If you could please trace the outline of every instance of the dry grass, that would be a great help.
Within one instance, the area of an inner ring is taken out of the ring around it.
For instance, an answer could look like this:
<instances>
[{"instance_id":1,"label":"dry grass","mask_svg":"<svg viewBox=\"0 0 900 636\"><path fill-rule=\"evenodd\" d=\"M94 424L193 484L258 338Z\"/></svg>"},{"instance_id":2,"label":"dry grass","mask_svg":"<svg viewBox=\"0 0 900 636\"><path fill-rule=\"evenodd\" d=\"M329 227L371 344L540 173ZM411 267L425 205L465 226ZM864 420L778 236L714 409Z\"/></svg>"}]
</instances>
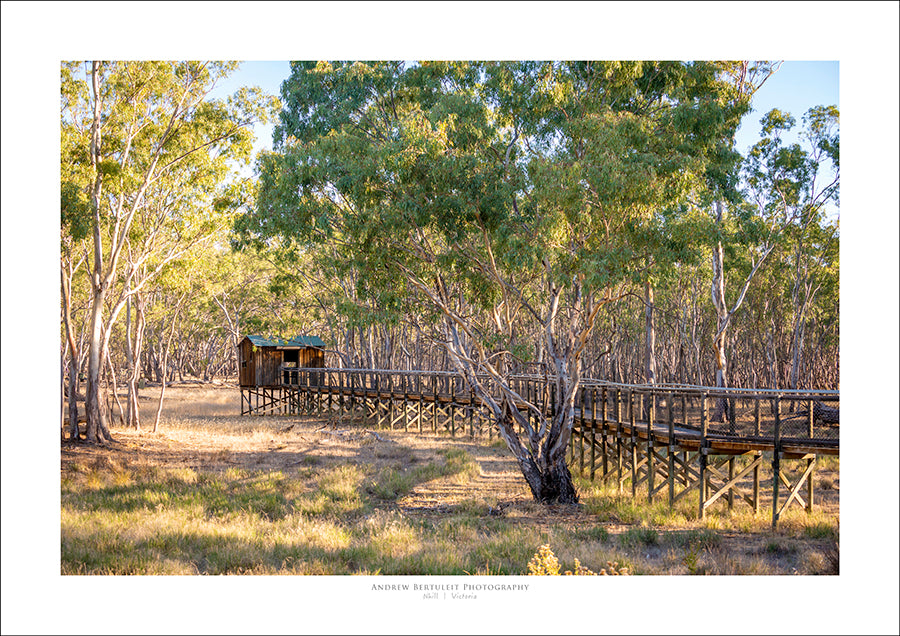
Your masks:
<instances>
[{"instance_id":1,"label":"dry grass","mask_svg":"<svg viewBox=\"0 0 900 636\"><path fill-rule=\"evenodd\" d=\"M542 506L533 502L510 454L498 444L397 431L378 431L381 440L350 424L323 427L323 422L303 417L238 417L239 395L235 389L204 387L170 387L160 434L113 428L115 443L108 448L64 444L62 454L62 574L528 574L528 565L541 546L550 546L562 570L599 572L612 564L633 574L834 574L839 569L839 516L828 508L809 515L798 509L785 514L777 532L771 532L769 508L754 516L747 506L715 507L705 521L696 519L696 499L670 510L664 502L649 504L576 477L582 503L576 506ZM837 484L839 465L833 459L820 476ZM156 407L150 390L142 401L147 420Z\"/></svg>"}]
</instances>

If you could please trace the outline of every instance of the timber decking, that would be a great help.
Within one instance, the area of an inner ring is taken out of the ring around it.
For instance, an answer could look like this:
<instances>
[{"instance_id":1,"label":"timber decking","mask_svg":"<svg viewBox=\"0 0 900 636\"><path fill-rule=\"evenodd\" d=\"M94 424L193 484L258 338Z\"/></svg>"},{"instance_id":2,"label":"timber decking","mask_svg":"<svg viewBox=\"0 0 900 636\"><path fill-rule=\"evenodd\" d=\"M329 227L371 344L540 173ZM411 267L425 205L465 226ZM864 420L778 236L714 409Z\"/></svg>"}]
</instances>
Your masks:
<instances>
[{"instance_id":1,"label":"timber decking","mask_svg":"<svg viewBox=\"0 0 900 636\"><path fill-rule=\"evenodd\" d=\"M814 499L813 474L819 455L839 455L839 426L832 421L838 412L839 391L777 391L757 389L729 389L684 385L627 385L584 379L574 399L574 422L568 455L569 467L594 480L615 481L620 492L629 480L633 497L643 485L650 501L665 490L670 506L695 489L699 492L698 514L702 518L709 506L723 497L731 509L737 496L760 512L760 475L764 454L772 456L773 528L786 508L795 502L812 512ZM497 432L486 408L458 374L442 372L281 367L280 384L241 388L241 415L308 414L360 417L376 426L464 435L493 437ZM523 374L509 379L522 412L550 414L558 402L550 377ZM782 471L782 460L806 461L806 468L794 484ZM752 493L744 492L737 483L752 473ZM738 456L746 456L750 462L736 473ZM781 484L789 490L782 505L779 494ZM721 421L712 421L711 409L717 409ZM490 391L489 378L477 378ZM828 413L827 422L816 414ZM799 493L805 484L806 499Z\"/></svg>"}]
</instances>

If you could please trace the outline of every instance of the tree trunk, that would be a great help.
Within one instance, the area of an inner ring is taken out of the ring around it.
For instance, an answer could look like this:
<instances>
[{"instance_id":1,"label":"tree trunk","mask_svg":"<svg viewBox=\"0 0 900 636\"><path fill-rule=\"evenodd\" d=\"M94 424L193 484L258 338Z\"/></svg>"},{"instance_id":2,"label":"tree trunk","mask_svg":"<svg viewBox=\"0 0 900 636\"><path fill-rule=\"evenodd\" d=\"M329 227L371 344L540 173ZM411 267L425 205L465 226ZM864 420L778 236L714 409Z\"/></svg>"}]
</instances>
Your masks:
<instances>
[{"instance_id":1,"label":"tree trunk","mask_svg":"<svg viewBox=\"0 0 900 636\"><path fill-rule=\"evenodd\" d=\"M139 431L140 427L140 414L138 384L141 373L140 361L143 347L145 328L145 316L144 297L139 293L135 298L136 322L134 332L134 347L129 371L128 388L127 425Z\"/></svg>"},{"instance_id":2,"label":"tree trunk","mask_svg":"<svg viewBox=\"0 0 900 636\"><path fill-rule=\"evenodd\" d=\"M718 242L713 251L712 269L713 273L712 288L712 299L716 314L716 332L714 338L715 374L715 387L720 388L727 387L727 359L725 353L725 338L731 315L728 310L725 295L725 282L723 248L722 243ZM711 421L718 422L724 422L727 404L725 400L721 398L716 401L716 406L711 417ZM723 205L717 201L716 206L716 222L720 227L723 223Z\"/></svg>"},{"instance_id":3,"label":"tree trunk","mask_svg":"<svg viewBox=\"0 0 900 636\"><path fill-rule=\"evenodd\" d=\"M102 308L105 294L102 289L95 291L93 302L89 348L85 407L87 423L87 442L102 443L111 439L106 426L106 416L104 403L101 397L101 375L104 356L102 351L104 342L102 324Z\"/></svg>"},{"instance_id":4,"label":"tree trunk","mask_svg":"<svg viewBox=\"0 0 900 636\"><path fill-rule=\"evenodd\" d=\"M99 167L101 156L101 102L99 86L100 63L95 61L92 64L92 76L94 100L94 113L91 132L91 164L95 173L91 196L91 202L93 217L94 264L92 274L92 305L85 409L87 422L87 441L92 443L103 442L108 436L104 420L105 413L101 398L100 376L104 357L102 349L104 340L102 312L105 299L107 282L103 278L102 244L100 210L102 186L102 174Z\"/></svg>"},{"instance_id":5,"label":"tree trunk","mask_svg":"<svg viewBox=\"0 0 900 636\"><path fill-rule=\"evenodd\" d=\"M184 292L176 305L176 310L172 320L172 325L167 339L162 352L162 371L163 381L161 387L159 400L154 422L153 433L157 433L161 414L166 386L166 371L168 356L183 301L188 293Z\"/></svg>"},{"instance_id":6,"label":"tree trunk","mask_svg":"<svg viewBox=\"0 0 900 636\"><path fill-rule=\"evenodd\" d=\"M578 502L578 495L573 482L570 471L563 457L555 462L546 471L541 471L535 462L529 458L517 460L528 485L535 501L545 503L573 504Z\"/></svg>"},{"instance_id":7,"label":"tree trunk","mask_svg":"<svg viewBox=\"0 0 900 636\"><path fill-rule=\"evenodd\" d=\"M68 343L66 343L63 353L61 355L61 363L60 370L61 374L60 379L61 399L60 406L60 421L61 431L63 431L65 426L65 412L66 414L65 401L67 388L66 387L66 368L68 365L67 359Z\"/></svg>"},{"instance_id":8,"label":"tree trunk","mask_svg":"<svg viewBox=\"0 0 900 636\"><path fill-rule=\"evenodd\" d=\"M108 347L105 346L108 371L112 386L112 394L118 409L120 422L123 426L125 424L124 415L124 411L119 399L117 387L117 376L110 356ZM110 409L110 415L112 415L111 408Z\"/></svg>"},{"instance_id":9,"label":"tree trunk","mask_svg":"<svg viewBox=\"0 0 900 636\"><path fill-rule=\"evenodd\" d=\"M77 399L79 360L78 349L76 345L71 315L71 282L73 274L73 268L68 267L61 267L61 277L63 297L63 315L67 344L67 348L69 352L68 361L68 401L69 423L69 438L74 441L79 440L78 413Z\"/></svg>"},{"instance_id":10,"label":"tree trunk","mask_svg":"<svg viewBox=\"0 0 900 636\"><path fill-rule=\"evenodd\" d=\"M69 434L70 440L76 441L80 439L78 419L77 388L77 382L78 366L74 356L71 356L69 362L69 376L68 380L69 398L68 406L69 418Z\"/></svg>"}]
</instances>

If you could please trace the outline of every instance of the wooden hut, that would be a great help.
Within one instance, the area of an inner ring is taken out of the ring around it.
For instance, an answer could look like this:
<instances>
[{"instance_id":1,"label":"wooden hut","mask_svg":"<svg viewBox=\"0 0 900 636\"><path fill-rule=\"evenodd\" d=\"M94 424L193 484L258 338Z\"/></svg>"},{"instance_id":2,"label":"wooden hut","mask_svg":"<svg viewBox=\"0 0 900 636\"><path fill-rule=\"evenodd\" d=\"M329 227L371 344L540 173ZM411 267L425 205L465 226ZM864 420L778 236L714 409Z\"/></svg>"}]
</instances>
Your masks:
<instances>
[{"instance_id":1,"label":"wooden hut","mask_svg":"<svg viewBox=\"0 0 900 636\"><path fill-rule=\"evenodd\" d=\"M317 336L299 336L292 338L268 338L256 335L248 335L240 342L240 357L239 382L241 387L270 387L293 383L285 370L292 368L324 368L324 342Z\"/></svg>"}]
</instances>

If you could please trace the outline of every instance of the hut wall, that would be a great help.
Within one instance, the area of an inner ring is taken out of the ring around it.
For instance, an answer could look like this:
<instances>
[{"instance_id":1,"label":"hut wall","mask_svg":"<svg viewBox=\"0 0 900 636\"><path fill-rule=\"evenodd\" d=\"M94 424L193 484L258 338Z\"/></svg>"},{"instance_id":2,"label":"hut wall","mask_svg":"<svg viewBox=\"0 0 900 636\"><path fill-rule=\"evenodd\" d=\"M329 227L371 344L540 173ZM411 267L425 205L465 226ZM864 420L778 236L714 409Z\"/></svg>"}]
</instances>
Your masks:
<instances>
[{"instance_id":1,"label":"hut wall","mask_svg":"<svg viewBox=\"0 0 900 636\"><path fill-rule=\"evenodd\" d=\"M255 382L255 367L253 353L253 346L249 339L245 338L240 344L239 382L240 386L253 386Z\"/></svg>"},{"instance_id":2,"label":"hut wall","mask_svg":"<svg viewBox=\"0 0 900 636\"><path fill-rule=\"evenodd\" d=\"M283 360L283 352L281 351L266 347L258 347L254 354L254 358L256 370L256 386L272 386L280 384L279 369Z\"/></svg>"},{"instance_id":3,"label":"hut wall","mask_svg":"<svg viewBox=\"0 0 900 636\"><path fill-rule=\"evenodd\" d=\"M299 366L307 368L324 368L324 351L313 348L307 348L299 350Z\"/></svg>"}]
</instances>

